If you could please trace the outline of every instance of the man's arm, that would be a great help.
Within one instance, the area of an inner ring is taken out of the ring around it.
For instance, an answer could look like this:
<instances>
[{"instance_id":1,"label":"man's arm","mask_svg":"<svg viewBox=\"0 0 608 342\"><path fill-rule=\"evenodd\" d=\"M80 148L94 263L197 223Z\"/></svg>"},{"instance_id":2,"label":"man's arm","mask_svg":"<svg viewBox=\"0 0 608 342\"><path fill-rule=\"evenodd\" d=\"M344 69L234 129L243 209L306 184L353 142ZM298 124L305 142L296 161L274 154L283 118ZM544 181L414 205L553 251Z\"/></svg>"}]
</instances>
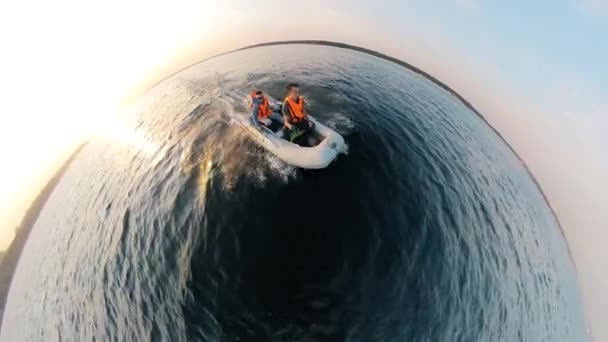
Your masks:
<instances>
[{"instance_id":1,"label":"man's arm","mask_svg":"<svg viewBox=\"0 0 608 342\"><path fill-rule=\"evenodd\" d=\"M253 107L251 117L252 122L253 122L256 127L259 127L258 117L259 109L259 102L257 99L253 99Z\"/></svg>"},{"instance_id":2,"label":"man's arm","mask_svg":"<svg viewBox=\"0 0 608 342\"><path fill-rule=\"evenodd\" d=\"M282 106L282 113L284 120L284 124L287 128L291 129L292 128L291 121L291 115L288 107L290 106L285 102L284 102Z\"/></svg>"},{"instance_id":3,"label":"man's arm","mask_svg":"<svg viewBox=\"0 0 608 342\"><path fill-rule=\"evenodd\" d=\"M308 123L309 128L313 128L314 125L312 121L310 120L307 109L306 103L303 98L302 100L303 102L303 110L304 118Z\"/></svg>"},{"instance_id":4,"label":"man's arm","mask_svg":"<svg viewBox=\"0 0 608 342\"><path fill-rule=\"evenodd\" d=\"M302 97L302 101L303 103L302 105L304 117L307 120L309 120L307 108L306 103Z\"/></svg>"}]
</instances>

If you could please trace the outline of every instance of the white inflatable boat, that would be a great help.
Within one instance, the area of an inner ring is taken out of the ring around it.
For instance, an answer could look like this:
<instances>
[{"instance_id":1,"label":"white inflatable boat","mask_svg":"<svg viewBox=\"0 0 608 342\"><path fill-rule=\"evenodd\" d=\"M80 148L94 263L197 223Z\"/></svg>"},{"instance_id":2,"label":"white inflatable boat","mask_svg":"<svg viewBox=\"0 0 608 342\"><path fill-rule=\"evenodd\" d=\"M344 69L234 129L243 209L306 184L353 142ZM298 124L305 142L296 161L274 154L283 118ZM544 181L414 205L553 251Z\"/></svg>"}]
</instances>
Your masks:
<instances>
[{"instance_id":1,"label":"white inflatable boat","mask_svg":"<svg viewBox=\"0 0 608 342\"><path fill-rule=\"evenodd\" d=\"M280 126L276 132L262 125L258 128L253 125L249 120L244 118L236 119L236 123L244 129L257 143L270 152L287 163L294 166L306 169L319 169L327 167L344 149L345 142L342 136L333 130L325 126L309 115L310 120L314 123L313 133L320 142L316 146L308 147L298 145L287 140L282 137L283 134Z\"/></svg>"}]
</instances>

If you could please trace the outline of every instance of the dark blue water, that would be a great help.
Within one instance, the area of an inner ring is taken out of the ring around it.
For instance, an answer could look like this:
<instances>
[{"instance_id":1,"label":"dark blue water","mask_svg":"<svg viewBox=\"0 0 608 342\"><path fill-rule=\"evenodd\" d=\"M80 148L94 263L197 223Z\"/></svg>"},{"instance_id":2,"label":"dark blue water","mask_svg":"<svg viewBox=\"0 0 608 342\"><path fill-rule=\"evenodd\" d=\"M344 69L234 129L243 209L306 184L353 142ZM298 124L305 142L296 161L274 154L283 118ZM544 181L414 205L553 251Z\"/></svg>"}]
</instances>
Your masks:
<instances>
[{"instance_id":1,"label":"dark blue water","mask_svg":"<svg viewBox=\"0 0 608 342\"><path fill-rule=\"evenodd\" d=\"M155 86L81 151L45 206L26 246L11 287L2 328L2 341L169 341L584 341L585 336L575 271L557 224L537 187L513 153L481 119L451 95L424 78L390 62L356 52L318 46L264 47L230 54L194 66ZM254 87L264 89L275 98L282 98L286 82L297 81L317 118L343 134L349 150L325 170L305 171L290 167L257 146L230 121L246 111L242 97Z\"/></svg>"}]
</instances>

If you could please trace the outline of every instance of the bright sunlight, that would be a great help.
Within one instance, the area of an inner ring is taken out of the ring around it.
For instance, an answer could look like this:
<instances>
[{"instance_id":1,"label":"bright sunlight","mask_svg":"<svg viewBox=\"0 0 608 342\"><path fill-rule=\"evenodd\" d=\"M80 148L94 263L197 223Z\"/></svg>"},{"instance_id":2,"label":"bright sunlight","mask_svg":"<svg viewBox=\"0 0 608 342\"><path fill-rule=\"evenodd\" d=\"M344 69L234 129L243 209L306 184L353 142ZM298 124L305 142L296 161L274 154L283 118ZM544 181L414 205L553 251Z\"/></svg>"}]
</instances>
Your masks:
<instances>
[{"instance_id":1,"label":"bright sunlight","mask_svg":"<svg viewBox=\"0 0 608 342\"><path fill-rule=\"evenodd\" d=\"M0 35L4 43L0 71L0 91L7 97L0 102L0 154L4 157L0 172L0 216L4 219L0 224L0 250L7 248L13 237L13 231L29 204L71 151L92 134L102 129L102 135L124 137L129 134L119 129L111 132L120 119L114 114L118 105L149 73L166 63L174 54L210 34L221 8L215 3L205 4L199 1L152 2L148 1L107 1L94 3L68 0L56 2L13 2L0 5Z\"/></svg>"}]
</instances>

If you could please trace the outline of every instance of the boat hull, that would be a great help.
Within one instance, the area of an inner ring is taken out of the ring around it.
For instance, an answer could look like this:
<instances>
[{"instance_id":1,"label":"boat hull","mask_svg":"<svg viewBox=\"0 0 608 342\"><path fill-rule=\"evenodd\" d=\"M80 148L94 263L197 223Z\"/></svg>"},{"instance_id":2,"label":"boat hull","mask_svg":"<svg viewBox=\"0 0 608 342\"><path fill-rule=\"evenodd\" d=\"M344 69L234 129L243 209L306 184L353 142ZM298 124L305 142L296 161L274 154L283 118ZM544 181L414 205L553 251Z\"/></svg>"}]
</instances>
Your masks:
<instances>
[{"instance_id":1,"label":"boat hull","mask_svg":"<svg viewBox=\"0 0 608 342\"><path fill-rule=\"evenodd\" d=\"M309 116L310 120L314 123L315 134L323 138L319 144L313 147L307 147L298 145L284 139L279 134L275 133L263 126L259 128L252 125L248 119L237 119L237 124L243 128L259 145L277 157L289 164L298 167L306 169L321 169L327 167L344 149L345 142L342 136L333 130L317 121L314 117Z\"/></svg>"}]
</instances>

